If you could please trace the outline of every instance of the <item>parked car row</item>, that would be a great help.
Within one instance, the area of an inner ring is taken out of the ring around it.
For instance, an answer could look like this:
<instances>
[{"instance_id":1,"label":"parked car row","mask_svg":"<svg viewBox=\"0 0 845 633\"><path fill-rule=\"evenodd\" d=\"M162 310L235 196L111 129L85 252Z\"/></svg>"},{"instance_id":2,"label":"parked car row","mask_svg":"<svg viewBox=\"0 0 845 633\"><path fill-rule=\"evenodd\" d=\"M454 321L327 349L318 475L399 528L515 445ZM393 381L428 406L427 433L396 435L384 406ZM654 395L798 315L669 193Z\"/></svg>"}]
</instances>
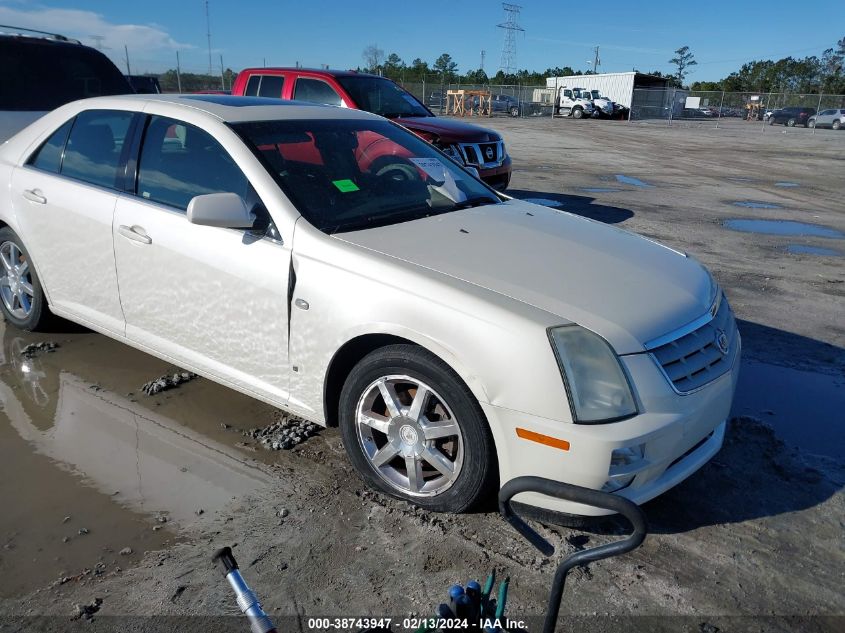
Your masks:
<instances>
[{"instance_id":1,"label":"parked car row","mask_svg":"<svg viewBox=\"0 0 845 633\"><path fill-rule=\"evenodd\" d=\"M817 113L815 108L796 107L786 107L772 111L768 116L767 120L770 125L783 124L789 127L800 125L804 127L809 127L810 118Z\"/></svg>"}]
</instances>

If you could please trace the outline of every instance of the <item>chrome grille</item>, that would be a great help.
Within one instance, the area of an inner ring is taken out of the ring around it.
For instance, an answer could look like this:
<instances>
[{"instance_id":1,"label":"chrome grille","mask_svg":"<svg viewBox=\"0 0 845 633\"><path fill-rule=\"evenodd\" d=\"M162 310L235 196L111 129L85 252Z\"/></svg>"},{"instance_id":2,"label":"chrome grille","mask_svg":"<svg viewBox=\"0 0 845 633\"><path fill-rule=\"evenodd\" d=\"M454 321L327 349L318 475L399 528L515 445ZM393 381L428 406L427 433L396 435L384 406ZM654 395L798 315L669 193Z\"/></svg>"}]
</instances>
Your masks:
<instances>
[{"instance_id":1,"label":"chrome grille","mask_svg":"<svg viewBox=\"0 0 845 633\"><path fill-rule=\"evenodd\" d=\"M651 354L677 392L686 393L697 390L727 372L731 367L737 350L738 332L735 319L726 299L722 296L714 317L690 332L650 350ZM725 349L720 349L720 338Z\"/></svg>"},{"instance_id":2,"label":"chrome grille","mask_svg":"<svg viewBox=\"0 0 845 633\"><path fill-rule=\"evenodd\" d=\"M500 141L486 143L460 143L459 147L466 164L481 167L494 167L500 165L505 158L504 143Z\"/></svg>"}]
</instances>

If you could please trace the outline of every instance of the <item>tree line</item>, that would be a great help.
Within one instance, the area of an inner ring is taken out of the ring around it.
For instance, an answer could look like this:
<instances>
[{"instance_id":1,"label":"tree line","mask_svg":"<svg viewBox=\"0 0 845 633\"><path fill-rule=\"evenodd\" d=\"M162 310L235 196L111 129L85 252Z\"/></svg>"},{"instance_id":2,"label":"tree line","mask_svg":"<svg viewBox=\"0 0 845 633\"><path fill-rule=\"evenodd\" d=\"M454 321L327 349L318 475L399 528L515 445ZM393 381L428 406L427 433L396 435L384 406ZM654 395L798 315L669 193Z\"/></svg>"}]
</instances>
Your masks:
<instances>
[{"instance_id":1,"label":"tree line","mask_svg":"<svg viewBox=\"0 0 845 633\"><path fill-rule=\"evenodd\" d=\"M834 46L823 51L820 57L810 56L800 59L789 57L778 60L757 60L744 63L741 68L718 81L695 81L688 85L686 81L687 76L698 63L689 47L684 46L675 51L675 57L667 61L676 67L676 72L671 74L654 71L646 73L668 79L671 87L687 87L695 91L766 92L845 94L845 36ZM375 45L369 45L362 50L363 64L356 70L380 74L403 84L429 82L474 84L525 85L545 85L546 77L587 75L594 74L592 70L583 71L569 66L548 68L542 71L519 70L513 73L506 73L501 70L490 76L481 68L461 72L450 54L444 52L431 63L418 57L407 63L395 52L387 55ZM180 79L182 93L208 89L230 89L237 75L232 69L226 69L224 77L182 72L178 77L175 68L158 75L162 91L174 92L179 89Z\"/></svg>"}]
</instances>

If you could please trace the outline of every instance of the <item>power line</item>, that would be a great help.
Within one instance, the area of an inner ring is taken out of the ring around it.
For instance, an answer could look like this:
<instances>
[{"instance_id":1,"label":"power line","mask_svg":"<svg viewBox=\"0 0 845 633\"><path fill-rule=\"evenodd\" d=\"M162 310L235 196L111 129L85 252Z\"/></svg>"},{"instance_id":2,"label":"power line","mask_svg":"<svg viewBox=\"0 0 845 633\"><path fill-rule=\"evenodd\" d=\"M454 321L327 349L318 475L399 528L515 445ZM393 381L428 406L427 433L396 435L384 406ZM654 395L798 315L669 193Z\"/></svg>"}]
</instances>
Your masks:
<instances>
[{"instance_id":1,"label":"power line","mask_svg":"<svg viewBox=\"0 0 845 633\"><path fill-rule=\"evenodd\" d=\"M526 31L518 23L519 16L522 6L508 3L502 3L506 18L505 22L496 26L505 30L505 37L502 52L500 68L505 74L511 74L517 70L516 65L516 33Z\"/></svg>"}]
</instances>

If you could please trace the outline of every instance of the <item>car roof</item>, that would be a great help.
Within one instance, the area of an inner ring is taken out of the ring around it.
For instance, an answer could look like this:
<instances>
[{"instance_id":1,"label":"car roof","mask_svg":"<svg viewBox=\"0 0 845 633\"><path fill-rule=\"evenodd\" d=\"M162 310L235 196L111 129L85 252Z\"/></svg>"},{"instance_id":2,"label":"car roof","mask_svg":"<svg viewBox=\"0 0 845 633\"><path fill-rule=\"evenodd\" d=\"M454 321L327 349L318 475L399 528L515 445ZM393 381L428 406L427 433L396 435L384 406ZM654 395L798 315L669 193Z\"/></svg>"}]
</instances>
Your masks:
<instances>
[{"instance_id":1,"label":"car roof","mask_svg":"<svg viewBox=\"0 0 845 633\"><path fill-rule=\"evenodd\" d=\"M169 116L178 116L179 109L189 109L206 113L221 121L233 123L252 121L282 119L357 119L380 118L375 115L355 109L262 97L254 97L208 94L134 94L108 97L99 97L76 102L77 105L87 108L122 108L140 111L151 110L153 105L163 106L154 109ZM169 110L165 114L162 110Z\"/></svg>"},{"instance_id":2,"label":"car roof","mask_svg":"<svg viewBox=\"0 0 845 633\"><path fill-rule=\"evenodd\" d=\"M243 69L241 73L247 72L259 74L268 71L280 72L278 71L319 75L334 77L362 77L382 79L393 81L388 78L374 74L358 72L353 70L320 69L289 67L255 67Z\"/></svg>"}]
</instances>

